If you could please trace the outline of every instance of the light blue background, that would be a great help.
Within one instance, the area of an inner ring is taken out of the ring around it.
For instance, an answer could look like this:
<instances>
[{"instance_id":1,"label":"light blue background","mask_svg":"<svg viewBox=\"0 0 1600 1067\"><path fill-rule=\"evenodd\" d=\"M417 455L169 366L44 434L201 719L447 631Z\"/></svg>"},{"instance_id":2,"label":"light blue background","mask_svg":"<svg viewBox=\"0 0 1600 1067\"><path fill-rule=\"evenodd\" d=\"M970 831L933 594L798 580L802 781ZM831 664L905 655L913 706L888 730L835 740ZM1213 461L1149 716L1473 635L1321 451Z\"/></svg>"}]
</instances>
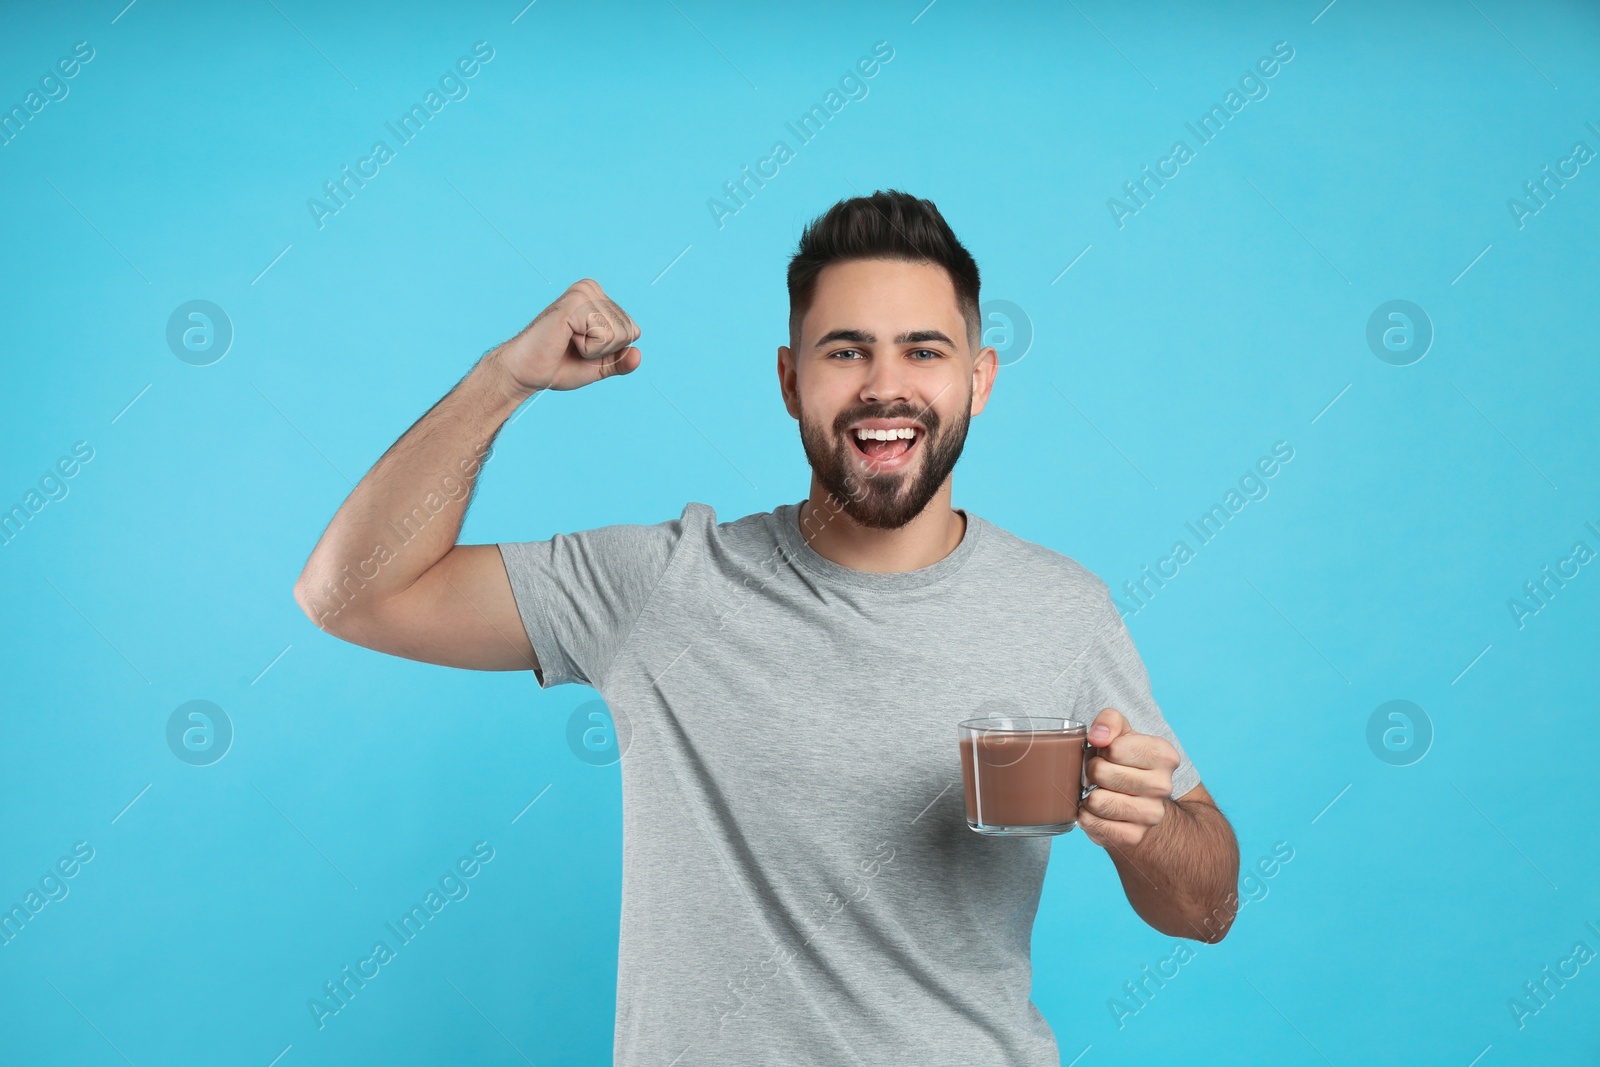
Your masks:
<instances>
[{"instance_id":1,"label":"light blue background","mask_svg":"<svg viewBox=\"0 0 1600 1067\"><path fill-rule=\"evenodd\" d=\"M1295 851L1238 919L1119 1027L1107 1002L1175 947L1131 912L1106 854L1078 834L1058 840L1034 937L1035 995L1069 1063L1591 1064L1600 1052L1600 962L1591 962L1519 1029L1507 1002L1583 942L1600 952L1596 694L1600 565L1590 564L1519 630L1506 602L1600 523L1595 385L1600 164L1590 163L1519 229L1506 202L1580 140L1600 151L1600 15L1581 3L1118 5L715 5L699 0L628 4L374 5L358 10L279 0L234 8L118 1L0 12L0 104L9 109L80 39L96 56L0 153L6 415L0 422L0 502L9 509L80 439L96 454L0 553L5 616L0 902L9 907L80 839L96 855L0 954L6 1059L71 1064L600 1064L611 1052L620 858L619 768L582 763L566 745L567 716L595 693L393 659L325 637L296 608L291 583L354 480L480 356L583 276L596 277L642 324L643 367L631 377L536 400L501 434L461 538L481 543L673 517L692 499L730 519L804 497L809 472L774 379L788 311L782 273L802 224L839 198L897 187L934 200L982 265L985 296L1025 308L1035 340L1003 368L956 473L956 504L1082 561L1120 590L1280 440L1295 459L1130 622L1162 706L1236 830L1246 868L1284 841ZM496 851L469 887L319 1032L305 1004L480 839ZM481 39L496 51L469 86L320 230L306 204ZM1106 205L1281 40L1295 58L1121 230ZM706 202L757 160L879 40L895 57L721 229ZM163 336L172 310L192 298L221 304L236 329L230 352L205 368L175 359ZM1391 298L1423 306L1437 334L1425 359L1396 368L1366 347L1367 316ZM195 768L166 747L167 717L191 698L223 706L237 733L225 759ZM1423 707L1436 735L1419 763L1392 767L1367 747L1367 718L1391 698Z\"/></svg>"}]
</instances>

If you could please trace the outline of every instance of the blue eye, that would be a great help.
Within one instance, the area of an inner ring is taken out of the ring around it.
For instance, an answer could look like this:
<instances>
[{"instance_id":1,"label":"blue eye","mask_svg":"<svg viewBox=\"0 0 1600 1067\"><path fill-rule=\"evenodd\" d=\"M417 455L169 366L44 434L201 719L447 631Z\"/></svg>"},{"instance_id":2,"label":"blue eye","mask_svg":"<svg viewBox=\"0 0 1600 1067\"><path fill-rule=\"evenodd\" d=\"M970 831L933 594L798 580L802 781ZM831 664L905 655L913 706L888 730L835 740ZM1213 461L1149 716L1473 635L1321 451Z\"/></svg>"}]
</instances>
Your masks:
<instances>
[{"instance_id":1,"label":"blue eye","mask_svg":"<svg viewBox=\"0 0 1600 1067\"><path fill-rule=\"evenodd\" d=\"M944 357L943 353L935 349L911 349L910 354L914 363L931 363ZM851 357L849 362L853 363L861 357L861 349L841 349L826 357L833 361L839 358Z\"/></svg>"},{"instance_id":2,"label":"blue eye","mask_svg":"<svg viewBox=\"0 0 1600 1067\"><path fill-rule=\"evenodd\" d=\"M912 351L912 355L924 354L935 359L942 358L942 353L936 350L926 349L917 349ZM851 349L845 349L832 354L829 358L838 358L850 354L860 355L859 350ZM926 362L926 359L918 359L919 362Z\"/></svg>"}]
</instances>

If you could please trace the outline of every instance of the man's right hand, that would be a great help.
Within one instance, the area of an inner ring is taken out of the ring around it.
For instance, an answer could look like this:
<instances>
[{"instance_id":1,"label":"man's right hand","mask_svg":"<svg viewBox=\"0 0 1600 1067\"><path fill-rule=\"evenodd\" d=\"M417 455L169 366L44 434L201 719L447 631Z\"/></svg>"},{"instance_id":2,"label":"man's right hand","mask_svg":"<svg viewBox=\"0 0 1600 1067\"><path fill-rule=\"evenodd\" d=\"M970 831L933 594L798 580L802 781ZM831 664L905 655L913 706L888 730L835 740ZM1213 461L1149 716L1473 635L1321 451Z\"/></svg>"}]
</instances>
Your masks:
<instances>
[{"instance_id":1,"label":"man's right hand","mask_svg":"<svg viewBox=\"0 0 1600 1067\"><path fill-rule=\"evenodd\" d=\"M516 336L490 354L504 373L508 390L526 396L545 389L572 390L610 376L629 373L642 363L642 352L631 344L641 336L638 326L592 279L579 279Z\"/></svg>"}]
</instances>

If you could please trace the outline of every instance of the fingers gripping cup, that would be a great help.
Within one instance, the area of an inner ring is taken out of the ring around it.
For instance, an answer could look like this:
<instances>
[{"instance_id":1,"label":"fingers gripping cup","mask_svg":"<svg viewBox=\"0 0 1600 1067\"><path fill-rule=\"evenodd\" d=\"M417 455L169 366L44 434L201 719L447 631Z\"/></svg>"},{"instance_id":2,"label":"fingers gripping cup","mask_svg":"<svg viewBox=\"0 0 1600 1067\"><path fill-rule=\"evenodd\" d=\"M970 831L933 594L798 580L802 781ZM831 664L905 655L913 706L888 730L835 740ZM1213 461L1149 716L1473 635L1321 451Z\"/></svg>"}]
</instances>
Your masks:
<instances>
[{"instance_id":1,"label":"fingers gripping cup","mask_svg":"<svg viewBox=\"0 0 1600 1067\"><path fill-rule=\"evenodd\" d=\"M1087 743L1087 724L1064 718L999 715L962 721L957 725L968 825L979 833L1000 836L1051 836L1071 831L1077 824L1080 804L1095 787L1087 782L1087 760L1100 751Z\"/></svg>"}]
</instances>

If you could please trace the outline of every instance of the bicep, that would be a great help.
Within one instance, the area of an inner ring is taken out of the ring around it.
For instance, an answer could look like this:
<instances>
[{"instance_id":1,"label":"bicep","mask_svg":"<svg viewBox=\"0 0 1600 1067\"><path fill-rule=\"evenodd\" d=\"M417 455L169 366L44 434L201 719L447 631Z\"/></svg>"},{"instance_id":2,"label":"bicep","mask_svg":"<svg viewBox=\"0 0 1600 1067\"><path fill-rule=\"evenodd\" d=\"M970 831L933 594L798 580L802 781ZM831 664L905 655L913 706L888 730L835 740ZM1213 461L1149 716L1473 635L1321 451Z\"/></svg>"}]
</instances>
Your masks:
<instances>
[{"instance_id":1,"label":"bicep","mask_svg":"<svg viewBox=\"0 0 1600 1067\"><path fill-rule=\"evenodd\" d=\"M502 556L496 545L457 545L406 589L385 599L345 627L339 636L364 647L410 659L447 666L481 670L539 670L539 664L519 614Z\"/></svg>"}]
</instances>

